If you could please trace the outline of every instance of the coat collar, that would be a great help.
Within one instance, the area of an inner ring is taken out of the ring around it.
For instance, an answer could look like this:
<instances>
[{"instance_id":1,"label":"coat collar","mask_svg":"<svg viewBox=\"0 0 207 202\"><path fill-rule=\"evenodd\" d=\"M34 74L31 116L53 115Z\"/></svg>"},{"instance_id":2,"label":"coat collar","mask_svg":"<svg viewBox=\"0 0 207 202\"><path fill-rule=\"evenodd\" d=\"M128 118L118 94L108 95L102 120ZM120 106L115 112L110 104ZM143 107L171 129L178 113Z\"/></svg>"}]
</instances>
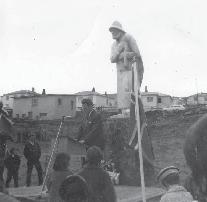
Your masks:
<instances>
[{"instance_id":1,"label":"coat collar","mask_svg":"<svg viewBox=\"0 0 207 202\"><path fill-rule=\"evenodd\" d=\"M168 193L177 192L181 192L179 191L183 192L181 191L186 192L187 191L183 186L177 185L174 185L170 186L170 187L167 192Z\"/></svg>"}]
</instances>

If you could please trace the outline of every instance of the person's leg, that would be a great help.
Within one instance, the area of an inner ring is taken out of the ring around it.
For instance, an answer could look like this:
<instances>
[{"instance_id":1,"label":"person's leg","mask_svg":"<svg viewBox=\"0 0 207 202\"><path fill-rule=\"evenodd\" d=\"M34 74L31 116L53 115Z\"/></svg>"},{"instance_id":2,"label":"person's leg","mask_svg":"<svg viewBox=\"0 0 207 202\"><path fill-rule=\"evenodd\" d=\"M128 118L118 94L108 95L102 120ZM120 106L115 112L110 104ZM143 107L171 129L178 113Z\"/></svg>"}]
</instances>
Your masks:
<instances>
[{"instance_id":1,"label":"person's leg","mask_svg":"<svg viewBox=\"0 0 207 202\"><path fill-rule=\"evenodd\" d=\"M12 178L12 174L11 171L8 170L7 173L6 186L8 188Z\"/></svg>"},{"instance_id":2,"label":"person's leg","mask_svg":"<svg viewBox=\"0 0 207 202\"><path fill-rule=\"evenodd\" d=\"M14 183L14 187L18 187L18 171L15 171L13 174Z\"/></svg>"},{"instance_id":3,"label":"person's leg","mask_svg":"<svg viewBox=\"0 0 207 202\"><path fill-rule=\"evenodd\" d=\"M31 184L31 176L33 167L33 163L28 161L27 164L27 173L26 182L26 186L30 186Z\"/></svg>"},{"instance_id":4,"label":"person's leg","mask_svg":"<svg viewBox=\"0 0 207 202\"><path fill-rule=\"evenodd\" d=\"M3 177L4 169L4 165L2 163L0 166L0 180L4 181Z\"/></svg>"},{"instance_id":5,"label":"person's leg","mask_svg":"<svg viewBox=\"0 0 207 202\"><path fill-rule=\"evenodd\" d=\"M43 181L43 172L39 159L36 163L35 161L35 167L37 171L38 175L39 183L39 185L42 185Z\"/></svg>"}]
</instances>

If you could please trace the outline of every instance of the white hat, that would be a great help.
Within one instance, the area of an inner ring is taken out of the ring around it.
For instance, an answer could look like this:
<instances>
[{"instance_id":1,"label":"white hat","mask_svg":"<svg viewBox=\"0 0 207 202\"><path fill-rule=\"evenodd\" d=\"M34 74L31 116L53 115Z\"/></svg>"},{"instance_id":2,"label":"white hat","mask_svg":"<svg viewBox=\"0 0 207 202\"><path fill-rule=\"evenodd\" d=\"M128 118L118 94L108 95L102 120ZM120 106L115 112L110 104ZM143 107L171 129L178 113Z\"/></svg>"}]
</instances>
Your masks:
<instances>
[{"instance_id":1,"label":"white hat","mask_svg":"<svg viewBox=\"0 0 207 202\"><path fill-rule=\"evenodd\" d=\"M112 29L117 29L125 33L125 32L120 22L116 21L114 21L110 27L109 29L110 33Z\"/></svg>"}]
</instances>

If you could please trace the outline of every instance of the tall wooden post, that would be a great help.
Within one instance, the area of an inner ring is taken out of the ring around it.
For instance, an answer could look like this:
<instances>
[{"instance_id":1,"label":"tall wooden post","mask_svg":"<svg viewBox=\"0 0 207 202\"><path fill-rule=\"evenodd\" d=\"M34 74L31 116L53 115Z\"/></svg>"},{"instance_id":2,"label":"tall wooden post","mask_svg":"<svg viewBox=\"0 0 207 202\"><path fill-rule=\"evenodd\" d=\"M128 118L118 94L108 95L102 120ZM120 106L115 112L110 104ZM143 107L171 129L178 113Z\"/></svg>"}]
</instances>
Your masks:
<instances>
[{"instance_id":1,"label":"tall wooden post","mask_svg":"<svg viewBox=\"0 0 207 202\"><path fill-rule=\"evenodd\" d=\"M132 70L134 73L134 85L135 101L136 101L135 103L136 121L138 137L138 150L139 154L140 168L141 184L142 192L142 196L143 202L146 202L146 200L145 186L144 175L143 162L142 147L141 140L140 125L139 105L138 93L140 92L140 85L138 79L138 73L137 68L136 61L133 63Z\"/></svg>"}]
</instances>

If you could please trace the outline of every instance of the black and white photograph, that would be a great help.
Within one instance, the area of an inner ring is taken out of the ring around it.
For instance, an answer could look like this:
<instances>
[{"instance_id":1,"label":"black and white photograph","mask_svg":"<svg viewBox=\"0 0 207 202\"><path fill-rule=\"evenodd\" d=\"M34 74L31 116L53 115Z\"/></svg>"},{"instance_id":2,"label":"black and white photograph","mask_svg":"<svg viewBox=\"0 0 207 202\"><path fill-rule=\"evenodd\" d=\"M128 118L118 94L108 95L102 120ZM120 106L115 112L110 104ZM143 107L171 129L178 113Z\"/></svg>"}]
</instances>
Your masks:
<instances>
[{"instance_id":1,"label":"black and white photograph","mask_svg":"<svg viewBox=\"0 0 207 202\"><path fill-rule=\"evenodd\" d=\"M0 173L0 202L207 202L207 62L206 58L207 48L207 38L206 13L207 4L206 0L127 0L59 0L0 0L0 7Z\"/></svg>"}]
</instances>

